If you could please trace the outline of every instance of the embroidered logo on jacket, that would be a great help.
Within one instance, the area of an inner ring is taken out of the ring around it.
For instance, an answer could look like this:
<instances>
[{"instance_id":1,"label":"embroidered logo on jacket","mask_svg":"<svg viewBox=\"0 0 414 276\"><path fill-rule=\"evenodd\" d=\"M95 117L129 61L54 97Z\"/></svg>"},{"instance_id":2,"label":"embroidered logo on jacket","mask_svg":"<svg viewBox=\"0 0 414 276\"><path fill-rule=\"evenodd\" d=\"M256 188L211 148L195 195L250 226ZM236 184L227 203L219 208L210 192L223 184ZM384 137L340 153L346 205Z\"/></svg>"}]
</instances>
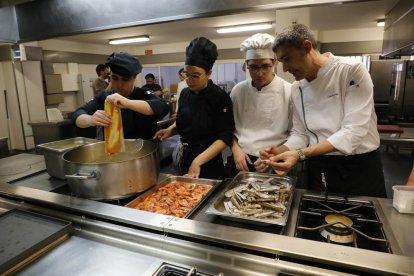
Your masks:
<instances>
[{"instance_id":1,"label":"embroidered logo on jacket","mask_svg":"<svg viewBox=\"0 0 414 276\"><path fill-rule=\"evenodd\" d=\"M339 95L339 93L333 93L335 94L328 95L327 98L329 98Z\"/></svg>"}]
</instances>

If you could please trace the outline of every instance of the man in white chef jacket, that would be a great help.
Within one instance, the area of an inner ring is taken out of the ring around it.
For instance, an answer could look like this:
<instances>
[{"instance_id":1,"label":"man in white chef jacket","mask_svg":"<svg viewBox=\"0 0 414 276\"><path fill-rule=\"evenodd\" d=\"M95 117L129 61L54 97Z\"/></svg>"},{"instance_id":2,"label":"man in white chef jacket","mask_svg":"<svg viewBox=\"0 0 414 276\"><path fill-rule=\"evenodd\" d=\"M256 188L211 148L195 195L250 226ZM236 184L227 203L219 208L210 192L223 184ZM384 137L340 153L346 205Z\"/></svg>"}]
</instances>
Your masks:
<instances>
[{"instance_id":1,"label":"man in white chef jacket","mask_svg":"<svg viewBox=\"0 0 414 276\"><path fill-rule=\"evenodd\" d=\"M258 158L260 149L270 144L277 145L281 145L286 141L291 123L290 92L291 84L279 77L274 72L276 63L275 55L272 50L272 45L274 41L274 37L265 33L258 33L246 39L241 43L240 48L241 52L245 55L246 67L249 71L251 79L246 80L239 83L233 88L230 95L233 103L233 110L235 122L235 129L232 148L233 157L229 166L231 177L235 176L239 171L255 171L254 163Z\"/></svg>"},{"instance_id":2,"label":"man in white chef jacket","mask_svg":"<svg viewBox=\"0 0 414 276\"><path fill-rule=\"evenodd\" d=\"M186 80L182 75L184 71L184 68L181 68L178 73L180 81L178 84L177 88L176 101L176 106L175 113L179 112L178 111L178 105L179 99L181 92L184 88L188 87Z\"/></svg>"},{"instance_id":3,"label":"man in white chef jacket","mask_svg":"<svg viewBox=\"0 0 414 276\"><path fill-rule=\"evenodd\" d=\"M341 194L386 197L382 165L379 150L380 139L377 129L377 118L374 110L373 93L373 84L370 76L364 65L357 61L342 57L337 57L329 53L321 54L316 48L316 41L308 27L300 24L295 24L278 34L272 48L278 59L283 65L283 70L292 74L296 81L292 85L293 119L293 127L287 142L279 148L269 147L261 151L261 159L269 159L269 164L274 170L288 172L297 162L306 160L309 188L323 190L326 183L327 191ZM279 150L287 150L279 155ZM260 169L265 169L262 164Z\"/></svg>"}]
</instances>

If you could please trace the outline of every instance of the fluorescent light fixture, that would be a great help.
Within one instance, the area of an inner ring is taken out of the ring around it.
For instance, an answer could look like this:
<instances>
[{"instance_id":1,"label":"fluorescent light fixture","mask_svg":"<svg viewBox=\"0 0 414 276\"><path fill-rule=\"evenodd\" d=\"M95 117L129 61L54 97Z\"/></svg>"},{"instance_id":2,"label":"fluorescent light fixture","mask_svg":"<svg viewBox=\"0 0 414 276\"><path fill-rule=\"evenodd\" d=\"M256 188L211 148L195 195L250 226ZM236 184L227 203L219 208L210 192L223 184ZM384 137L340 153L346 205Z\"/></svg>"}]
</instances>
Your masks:
<instances>
[{"instance_id":1,"label":"fluorescent light fixture","mask_svg":"<svg viewBox=\"0 0 414 276\"><path fill-rule=\"evenodd\" d=\"M149 36L147 35L143 35L145 36L131 37L126 38L114 39L109 41L109 44L113 45L126 44L130 43L145 42L150 40Z\"/></svg>"},{"instance_id":2,"label":"fluorescent light fixture","mask_svg":"<svg viewBox=\"0 0 414 276\"><path fill-rule=\"evenodd\" d=\"M380 27L384 27L385 25L385 20L383 19L379 20L377 20L377 26Z\"/></svg>"},{"instance_id":3,"label":"fluorescent light fixture","mask_svg":"<svg viewBox=\"0 0 414 276\"><path fill-rule=\"evenodd\" d=\"M271 29L272 27L272 23L259 23L257 24L252 24L235 26L231 26L219 28L217 30L218 33L229 33L238 32L253 31Z\"/></svg>"}]
</instances>

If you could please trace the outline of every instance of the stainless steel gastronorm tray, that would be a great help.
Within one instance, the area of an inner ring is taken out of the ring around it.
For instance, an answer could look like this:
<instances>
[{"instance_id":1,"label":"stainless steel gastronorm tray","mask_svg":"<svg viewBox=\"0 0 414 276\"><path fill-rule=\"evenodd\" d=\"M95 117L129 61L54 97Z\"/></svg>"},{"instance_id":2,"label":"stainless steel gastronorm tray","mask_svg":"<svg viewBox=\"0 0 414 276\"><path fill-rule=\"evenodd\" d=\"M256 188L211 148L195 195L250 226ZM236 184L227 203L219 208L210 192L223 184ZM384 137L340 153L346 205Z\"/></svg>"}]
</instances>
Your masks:
<instances>
[{"instance_id":1,"label":"stainless steel gastronorm tray","mask_svg":"<svg viewBox=\"0 0 414 276\"><path fill-rule=\"evenodd\" d=\"M61 179L65 179L64 164L62 157L64 153L68 151L79 147L88 144L100 142L99 140L81 137L72 138L58 141L56 141L37 145L36 148L37 152L43 154L45 159L46 166L48 174L54 177Z\"/></svg>"},{"instance_id":2,"label":"stainless steel gastronorm tray","mask_svg":"<svg viewBox=\"0 0 414 276\"><path fill-rule=\"evenodd\" d=\"M14 273L32 261L68 238L72 230L72 222L22 210L13 209L0 216L0 275L9 275Z\"/></svg>"},{"instance_id":3,"label":"stainless steel gastronorm tray","mask_svg":"<svg viewBox=\"0 0 414 276\"><path fill-rule=\"evenodd\" d=\"M263 224L286 225L289 214L290 207L292 202L294 189L295 179L290 177L284 176L279 176L271 174L256 173L248 172L240 172L232 181L229 185L228 189L218 196L211 204L206 211L207 214L219 215L219 216L240 222L244 223L257 224ZM225 195L226 192L239 186L244 184L247 181L255 181L262 182L269 179L269 177L273 179L271 183L272 185L276 185L285 184L290 185L290 190L288 193L288 197L286 206L286 210L283 216L276 218L259 218L243 216L227 212L224 203L227 198Z\"/></svg>"},{"instance_id":4,"label":"stainless steel gastronorm tray","mask_svg":"<svg viewBox=\"0 0 414 276\"><path fill-rule=\"evenodd\" d=\"M203 203L214 191L217 187L220 181L216 180L206 179L198 179L186 177L178 176L170 176L155 186L133 200L124 206L127 207L134 208L138 204L143 201L149 196L150 196L160 188L168 184L176 184L180 183L193 184L211 186L210 190L208 192L190 211L186 213L185 218L187 218L192 215L192 213L196 211Z\"/></svg>"}]
</instances>

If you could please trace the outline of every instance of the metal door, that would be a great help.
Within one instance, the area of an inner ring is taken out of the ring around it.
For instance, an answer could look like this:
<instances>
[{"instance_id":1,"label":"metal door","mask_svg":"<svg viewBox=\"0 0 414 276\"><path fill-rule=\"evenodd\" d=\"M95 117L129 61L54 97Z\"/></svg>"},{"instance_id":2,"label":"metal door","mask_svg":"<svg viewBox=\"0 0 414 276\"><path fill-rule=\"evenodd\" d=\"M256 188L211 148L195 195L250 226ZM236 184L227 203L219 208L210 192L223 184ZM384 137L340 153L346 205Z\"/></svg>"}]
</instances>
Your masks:
<instances>
[{"instance_id":1,"label":"metal door","mask_svg":"<svg viewBox=\"0 0 414 276\"><path fill-rule=\"evenodd\" d=\"M397 117L400 117L403 98L403 89L400 87L404 86L403 68L404 62L397 62L393 64L392 76L392 80L390 90L390 97L389 101L391 114Z\"/></svg>"},{"instance_id":2,"label":"metal door","mask_svg":"<svg viewBox=\"0 0 414 276\"><path fill-rule=\"evenodd\" d=\"M404 95L402 109L402 116L405 118L414 116L414 61L406 61L405 64L405 80Z\"/></svg>"},{"instance_id":3,"label":"metal door","mask_svg":"<svg viewBox=\"0 0 414 276\"><path fill-rule=\"evenodd\" d=\"M9 138L9 108L7 104L7 91L5 85L3 74L3 68L0 62L0 137L4 137ZM8 139L8 146L10 149L10 139Z\"/></svg>"}]
</instances>

